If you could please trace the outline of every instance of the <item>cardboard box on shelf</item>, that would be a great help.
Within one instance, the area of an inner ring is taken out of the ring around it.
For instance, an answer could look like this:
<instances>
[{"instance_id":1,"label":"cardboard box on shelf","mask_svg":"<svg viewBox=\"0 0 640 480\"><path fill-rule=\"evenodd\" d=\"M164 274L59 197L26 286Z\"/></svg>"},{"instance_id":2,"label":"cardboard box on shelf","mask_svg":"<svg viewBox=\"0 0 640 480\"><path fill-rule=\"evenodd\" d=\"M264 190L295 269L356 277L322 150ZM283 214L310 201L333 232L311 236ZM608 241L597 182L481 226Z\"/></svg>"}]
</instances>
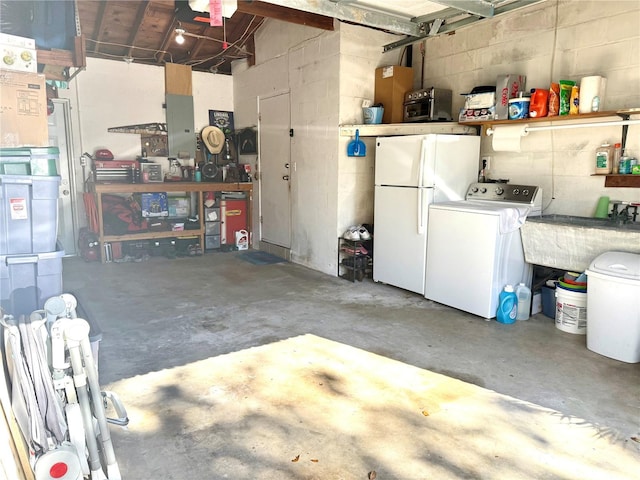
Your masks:
<instances>
[{"instance_id":1,"label":"cardboard box on shelf","mask_svg":"<svg viewBox=\"0 0 640 480\"><path fill-rule=\"evenodd\" d=\"M382 103L384 109L382 123L386 124L391 123L402 123L404 119L404 97L407 92L413 90L413 69L410 67L394 66L378 67L375 72L374 104Z\"/></svg>"},{"instance_id":2,"label":"cardboard box on shelf","mask_svg":"<svg viewBox=\"0 0 640 480\"><path fill-rule=\"evenodd\" d=\"M146 218L155 217L168 217L169 215L167 196L166 192L157 192L153 193L141 193L141 204L142 216Z\"/></svg>"},{"instance_id":3,"label":"cardboard box on shelf","mask_svg":"<svg viewBox=\"0 0 640 480\"><path fill-rule=\"evenodd\" d=\"M518 92L525 91L526 80L526 76L517 74L506 74L504 75L498 75L496 83L496 104L495 119L508 119L509 117L508 113L509 99L518 97Z\"/></svg>"},{"instance_id":4,"label":"cardboard box on shelf","mask_svg":"<svg viewBox=\"0 0 640 480\"><path fill-rule=\"evenodd\" d=\"M33 39L0 33L0 68L8 70L31 73L37 73L37 61L35 40Z\"/></svg>"},{"instance_id":5,"label":"cardboard box on shelf","mask_svg":"<svg viewBox=\"0 0 640 480\"><path fill-rule=\"evenodd\" d=\"M169 217L188 217L190 212L190 197L168 197L168 207Z\"/></svg>"},{"instance_id":6,"label":"cardboard box on shelf","mask_svg":"<svg viewBox=\"0 0 640 480\"><path fill-rule=\"evenodd\" d=\"M44 147L48 146L47 103L45 80L45 76L37 73L25 73L1 69L0 74L0 147L21 147L25 146Z\"/></svg>"},{"instance_id":7,"label":"cardboard box on shelf","mask_svg":"<svg viewBox=\"0 0 640 480\"><path fill-rule=\"evenodd\" d=\"M492 106L488 108L477 108L461 109L460 112L458 122L472 121L480 121L495 120L495 106Z\"/></svg>"}]
</instances>

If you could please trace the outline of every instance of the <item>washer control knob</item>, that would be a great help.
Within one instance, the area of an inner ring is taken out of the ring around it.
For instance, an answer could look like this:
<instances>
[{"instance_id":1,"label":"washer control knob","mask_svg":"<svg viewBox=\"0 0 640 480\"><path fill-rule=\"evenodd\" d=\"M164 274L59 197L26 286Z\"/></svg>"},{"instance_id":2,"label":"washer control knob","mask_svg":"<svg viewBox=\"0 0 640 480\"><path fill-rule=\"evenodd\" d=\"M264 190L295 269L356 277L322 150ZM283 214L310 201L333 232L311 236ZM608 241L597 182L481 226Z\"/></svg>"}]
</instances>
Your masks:
<instances>
[{"instance_id":1,"label":"washer control knob","mask_svg":"<svg viewBox=\"0 0 640 480\"><path fill-rule=\"evenodd\" d=\"M487 189L483 187L483 188L480 189L480 193L484 193L483 194L487 192Z\"/></svg>"},{"instance_id":2,"label":"washer control knob","mask_svg":"<svg viewBox=\"0 0 640 480\"><path fill-rule=\"evenodd\" d=\"M513 191L513 194L516 195L520 194L520 190L517 188L516 187Z\"/></svg>"},{"instance_id":3,"label":"washer control knob","mask_svg":"<svg viewBox=\"0 0 640 480\"><path fill-rule=\"evenodd\" d=\"M479 189L477 188L479 187L472 187L471 192L473 193L477 193Z\"/></svg>"},{"instance_id":4,"label":"washer control knob","mask_svg":"<svg viewBox=\"0 0 640 480\"><path fill-rule=\"evenodd\" d=\"M529 195L529 191L530 190L526 189L522 191L523 195L527 196Z\"/></svg>"},{"instance_id":5,"label":"washer control knob","mask_svg":"<svg viewBox=\"0 0 640 480\"><path fill-rule=\"evenodd\" d=\"M495 190L495 194L498 195L503 195L504 191L505 190L501 187L497 187Z\"/></svg>"}]
</instances>

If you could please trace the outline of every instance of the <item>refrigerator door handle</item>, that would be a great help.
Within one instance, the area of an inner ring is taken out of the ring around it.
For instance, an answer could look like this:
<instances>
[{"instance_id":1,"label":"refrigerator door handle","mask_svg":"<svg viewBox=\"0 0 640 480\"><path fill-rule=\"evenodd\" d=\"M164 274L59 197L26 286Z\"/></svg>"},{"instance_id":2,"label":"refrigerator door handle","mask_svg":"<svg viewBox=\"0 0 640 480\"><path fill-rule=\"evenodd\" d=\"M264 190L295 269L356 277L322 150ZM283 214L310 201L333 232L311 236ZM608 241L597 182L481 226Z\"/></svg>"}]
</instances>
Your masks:
<instances>
[{"instance_id":1,"label":"refrigerator door handle","mask_svg":"<svg viewBox=\"0 0 640 480\"><path fill-rule=\"evenodd\" d=\"M418 179L418 188L424 187L424 183L423 179L424 175L424 169L426 154L426 141L427 140L423 139L421 145L421 150L419 162Z\"/></svg>"},{"instance_id":2,"label":"refrigerator door handle","mask_svg":"<svg viewBox=\"0 0 640 480\"><path fill-rule=\"evenodd\" d=\"M423 202L424 188L419 188L417 197L418 201L417 210L417 217L418 234L423 235L426 229L423 220Z\"/></svg>"}]
</instances>

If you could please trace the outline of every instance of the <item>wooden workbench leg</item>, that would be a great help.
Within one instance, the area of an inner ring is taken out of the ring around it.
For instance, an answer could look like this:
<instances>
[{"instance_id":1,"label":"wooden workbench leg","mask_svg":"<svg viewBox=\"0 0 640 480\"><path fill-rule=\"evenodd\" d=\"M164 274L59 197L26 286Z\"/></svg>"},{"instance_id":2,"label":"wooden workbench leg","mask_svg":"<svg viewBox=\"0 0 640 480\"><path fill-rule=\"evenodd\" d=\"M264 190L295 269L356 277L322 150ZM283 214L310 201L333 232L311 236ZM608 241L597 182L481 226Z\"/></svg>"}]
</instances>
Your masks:
<instances>
[{"instance_id":1,"label":"wooden workbench leg","mask_svg":"<svg viewBox=\"0 0 640 480\"><path fill-rule=\"evenodd\" d=\"M98 221L99 233L98 231L99 238L99 242L100 246L99 248L99 252L101 263L105 264L104 247L104 228L103 217L102 198L102 194L98 193L94 193L96 206L97 207Z\"/></svg>"}]
</instances>

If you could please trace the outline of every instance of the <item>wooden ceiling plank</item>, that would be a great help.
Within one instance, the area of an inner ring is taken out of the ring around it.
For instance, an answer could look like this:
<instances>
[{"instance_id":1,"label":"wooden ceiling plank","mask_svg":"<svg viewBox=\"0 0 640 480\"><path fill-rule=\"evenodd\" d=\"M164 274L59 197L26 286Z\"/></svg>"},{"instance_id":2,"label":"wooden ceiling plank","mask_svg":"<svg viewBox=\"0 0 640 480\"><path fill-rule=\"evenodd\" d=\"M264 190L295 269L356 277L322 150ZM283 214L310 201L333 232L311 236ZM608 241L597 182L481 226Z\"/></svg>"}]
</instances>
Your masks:
<instances>
[{"instance_id":1,"label":"wooden ceiling plank","mask_svg":"<svg viewBox=\"0 0 640 480\"><path fill-rule=\"evenodd\" d=\"M105 13L107 5L107 0L100 0L99 6L96 17L96 21L94 29L94 38L95 42L93 46L93 52L99 53L100 47L100 43L99 43L102 39L106 26L105 17Z\"/></svg>"},{"instance_id":2,"label":"wooden ceiling plank","mask_svg":"<svg viewBox=\"0 0 640 480\"><path fill-rule=\"evenodd\" d=\"M149 1L142 1L138 7L136 18L131 30L127 44L132 46L127 53L128 56L131 57L134 49L132 45L135 45L137 36L141 26L151 6Z\"/></svg>"},{"instance_id":3,"label":"wooden ceiling plank","mask_svg":"<svg viewBox=\"0 0 640 480\"><path fill-rule=\"evenodd\" d=\"M255 0L239 1L237 11L244 13L280 20L286 22L309 26L325 30L334 31L333 18L311 13L279 6Z\"/></svg>"},{"instance_id":4,"label":"wooden ceiling plank","mask_svg":"<svg viewBox=\"0 0 640 480\"><path fill-rule=\"evenodd\" d=\"M178 27L179 23L174 13L172 19L169 29L165 33L165 35L159 49L160 54L158 57L158 64L162 64L165 63L165 56L168 51L172 41L174 41L175 35L175 29ZM171 62L173 62L173 58L171 56Z\"/></svg>"},{"instance_id":5,"label":"wooden ceiling plank","mask_svg":"<svg viewBox=\"0 0 640 480\"><path fill-rule=\"evenodd\" d=\"M195 45L193 49L190 50L188 58L189 61L193 60L197 58L201 50L205 47L208 42L216 43L206 38L198 38ZM209 37L209 33L213 33L213 28L206 26L204 27L199 35L203 37ZM216 52L214 54L218 53L219 49L216 48ZM214 38L213 36L210 38Z\"/></svg>"}]
</instances>

